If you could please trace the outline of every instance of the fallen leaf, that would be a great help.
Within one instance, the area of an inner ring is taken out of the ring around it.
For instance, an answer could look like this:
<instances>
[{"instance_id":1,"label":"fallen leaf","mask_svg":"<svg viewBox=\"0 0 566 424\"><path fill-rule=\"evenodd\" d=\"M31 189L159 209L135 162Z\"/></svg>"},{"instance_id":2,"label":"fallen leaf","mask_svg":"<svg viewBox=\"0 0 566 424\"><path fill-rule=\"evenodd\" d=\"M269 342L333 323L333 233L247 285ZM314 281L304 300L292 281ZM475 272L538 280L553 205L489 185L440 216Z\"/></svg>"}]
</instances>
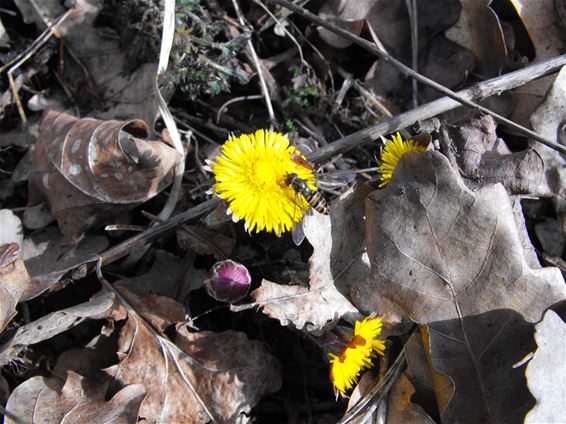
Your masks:
<instances>
[{"instance_id":1,"label":"fallen leaf","mask_svg":"<svg viewBox=\"0 0 566 424\"><path fill-rule=\"evenodd\" d=\"M476 62L476 67L475 71L485 79L491 78L500 75L501 71L507 62L507 50L503 32L498 16L489 6L493 0L460 0L462 8L458 21L450 28L446 32L447 38L470 50L473 54Z\"/></svg>"},{"instance_id":2,"label":"fallen leaf","mask_svg":"<svg viewBox=\"0 0 566 424\"><path fill-rule=\"evenodd\" d=\"M563 67L554 80L548 91L544 100L536 109L530 117L530 122L533 130L542 136L551 140L556 140L560 129L564 124L564 120L566 116L566 67ZM566 161L560 153L540 143L534 143L533 148L542 156L544 163L544 172L543 179L537 189L533 194L535 195L549 197L554 196L563 197L566 192Z\"/></svg>"},{"instance_id":3,"label":"fallen leaf","mask_svg":"<svg viewBox=\"0 0 566 424\"><path fill-rule=\"evenodd\" d=\"M157 57L155 63L144 63L132 72L127 56L120 48L119 36L110 28L93 26L104 4L98 0L82 0L75 3L69 18L57 28L55 34L64 41L72 53L66 56L63 78L82 111L99 119L121 119L128 120L134 117L138 117L152 126L157 116L158 99L155 87L155 81L157 70Z\"/></svg>"},{"instance_id":4,"label":"fallen leaf","mask_svg":"<svg viewBox=\"0 0 566 424\"><path fill-rule=\"evenodd\" d=\"M106 401L108 382L91 381L70 370L65 381L54 377L47 377L35 376L27 380L14 389L6 405L6 409L23 421L38 423L90 423L94 422L103 423L137 423L139 407L146 394L144 387L140 385L129 385L120 390L110 399ZM9 419L5 422L16 423Z\"/></svg>"},{"instance_id":5,"label":"fallen leaf","mask_svg":"<svg viewBox=\"0 0 566 424\"><path fill-rule=\"evenodd\" d=\"M483 422L522 422L525 414L532 406L534 401L527 388L523 369L512 367L534 348L533 333L533 326L527 322L515 311L500 309L476 315L468 315L462 319L455 319L429 323L431 357L434 368L450 377L454 383L455 389L453 397L441 416L442 422L478 423Z\"/></svg>"},{"instance_id":6,"label":"fallen leaf","mask_svg":"<svg viewBox=\"0 0 566 424\"><path fill-rule=\"evenodd\" d=\"M160 140L146 140L149 130L144 121L101 121L90 118L78 119L68 114L49 111L43 119L33 161L33 172L29 180L29 204L33 205L45 197L49 203L51 210L68 242L75 244L83 237L85 231L108 221L114 216L153 197L169 183L171 175L180 157L178 152Z\"/></svg>"},{"instance_id":7,"label":"fallen leaf","mask_svg":"<svg viewBox=\"0 0 566 424\"><path fill-rule=\"evenodd\" d=\"M117 281L116 284L125 287L139 295L154 294L161 296L166 296L182 302L190 291L199 289L202 285L207 276L208 269L195 269L190 259L182 259L163 250L156 249L154 253L155 257L149 271L143 274L130 278Z\"/></svg>"},{"instance_id":8,"label":"fallen leaf","mask_svg":"<svg viewBox=\"0 0 566 424\"><path fill-rule=\"evenodd\" d=\"M557 257L561 257L566 243L565 237L560 224L557 220L548 218L541 222L534 225L535 233L542 246L543 252L549 255Z\"/></svg>"},{"instance_id":9,"label":"fallen leaf","mask_svg":"<svg viewBox=\"0 0 566 424\"><path fill-rule=\"evenodd\" d=\"M324 3L318 13L319 17L325 20L331 21L341 28L346 30L356 35L360 35L363 26L364 20L370 10L375 4L375 0L329 0ZM317 27L318 34L328 44L336 48L345 48L351 46L353 42L342 37L322 27Z\"/></svg>"},{"instance_id":10,"label":"fallen leaf","mask_svg":"<svg viewBox=\"0 0 566 424\"><path fill-rule=\"evenodd\" d=\"M49 227L42 231L34 233L25 239L22 246L23 258L32 278L32 283L24 295L22 300L29 300L48 290L54 290L63 286L69 281L61 281L62 277L82 264L96 259L96 255L108 247L108 239L103 236L92 235L83 239L76 246L67 246L61 233L54 227ZM76 279L84 277L84 275L72 275Z\"/></svg>"},{"instance_id":11,"label":"fallen leaf","mask_svg":"<svg viewBox=\"0 0 566 424\"><path fill-rule=\"evenodd\" d=\"M556 12L554 0L539 0L535 2L524 0L510 0L518 15L535 49L535 57L529 64L538 63L545 60L556 57L562 54L566 38L560 25L559 17ZM513 90L516 96L518 103L510 119L517 123L527 126L532 113L542 101L553 80L554 76L547 76L527 83Z\"/></svg>"},{"instance_id":12,"label":"fallen leaf","mask_svg":"<svg viewBox=\"0 0 566 424\"><path fill-rule=\"evenodd\" d=\"M365 194L351 189L332 204L330 216L315 214L304 217L304 231L307 238L313 246L314 250L309 262L309 286L296 285L281 285L264 279L260 287L251 293L251 297L262 305L262 311L269 316L279 320L282 325L292 325L299 329L304 329L311 332L319 330L331 321L344 318L352 321L359 317L358 311L348 300L350 288L355 280L367 278L369 271L364 233L363 202Z\"/></svg>"},{"instance_id":13,"label":"fallen leaf","mask_svg":"<svg viewBox=\"0 0 566 424\"><path fill-rule=\"evenodd\" d=\"M178 324L175 339L176 345L150 332L144 323L130 315L120 334L118 344L119 363L106 369L106 373L122 385L140 384L147 388L148 394L141 406L139 415L149 421L203 423L214 419L220 422L232 422L250 413L251 408L264 394L278 390L281 383L278 362L268 354L261 342L249 340L244 334L234 331L189 333L185 324ZM204 411L204 406L209 410L210 416Z\"/></svg>"},{"instance_id":14,"label":"fallen leaf","mask_svg":"<svg viewBox=\"0 0 566 424\"><path fill-rule=\"evenodd\" d=\"M538 347L526 370L526 376L529 389L537 401L536 405L528 412L524 422L528 424L543 423L558 423L563 421L566 416L566 389L564 385L564 375L566 375L566 356L565 352L566 340L566 324L554 311L549 310L542 321L535 326L535 340Z\"/></svg>"},{"instance_id":15,"label":"fallen leaf","mask_svg":"<svg viewBox=\"0 0 566 424\"><path fill-rule=\"evenodd\" d=\"M412 402L411 399L415 392L415 388L405 374L401 373L390 389L387 400L387 417L386 422L393 424L409 424L413 423L424 424L433 424L434 422L419 405Z\"/></svg>"},{"instance_id":16,"label":"fallen leaf","mask_svg":"<svg viewBox=\"0 0 566 424\"><path fill-rule=\"evenodd\" d=\"M499 182L512 194L523 194L530 193L536 190L540 183L545 165L541 157L536 151L531 149L513 153L508 148L502 139L497 136L496 131L497 125L491 116L484 117L455 125L445 124L441 133L440 144L443 152L448 158L454 168L459 170L464 181L469 188L475 190L480 187Z\"/></svg>"},{"instance_id":17,"label":"fallen leaf","mask_svg":"<svg viewBox=\"0 0 566 424\"><path fill-rule=\"evenodd\" d=\"M37 320L21 326L16 331L11 337L0 346L0 365L5 365L16 358L18 354L28 346L49 339L78 325L87 319L101 319L106 317L109 313L114 303L114 294L107 293L94 298L87 302L58 311L49 314Z\"/></svg>"},{"instance_id":18,"label":"fallen leaf","mask_svg":"<svg viewBox=\"0 0 566 424\"><path fill-rule=\"evenodd\" d=\"M3 332L7 325L16 314L16 306L20 300L23 294L31 283L31 279L24 263L20 257L20 249L18 243L0 243L0 333Z\"/></svg>"},{"instance_id":19,"label":"fallen leaf","mask_svg":"<svg viewBox=\"0 0 566 424\"><path fill-rule=\"evenodd\" d=\"M539 319L542 312L551 305L566 298L566 290L562 275L557 268L532 269L527 263L514 220L511 204L503 186L495 185L482 188L475 192L468 190L445 157L435 151L419 154L406 154L398 164L391 183L386 189L370 195L367 202L367 222L368 250L372 271L372 280L355 285L362 295L374 291L398 304L415 322L424 323L461 318L493 310L508 308L516 310L531 322Z\"/></svg>"}]
</instances>

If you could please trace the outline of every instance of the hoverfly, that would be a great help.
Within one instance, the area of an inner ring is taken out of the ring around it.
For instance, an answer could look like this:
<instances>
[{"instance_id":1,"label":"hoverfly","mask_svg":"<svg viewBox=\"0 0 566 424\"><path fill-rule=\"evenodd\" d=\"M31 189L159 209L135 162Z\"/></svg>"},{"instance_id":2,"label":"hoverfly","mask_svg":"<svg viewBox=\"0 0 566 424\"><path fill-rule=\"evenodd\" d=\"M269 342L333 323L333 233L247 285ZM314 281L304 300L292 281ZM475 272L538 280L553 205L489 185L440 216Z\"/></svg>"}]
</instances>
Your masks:
<instances>
[{"instance_id":1,"label":"hoverfly","mask_svg":"<svg viewBox=\"0 0 566 424\"><path fill-rule=\"evenodd\" d=\"M328 203L319 191L315 191L309 188L307 182L298 177L298 175L293 173L288 175L286 183L294 189L296 193L302 196L313 209L324 215L329 215L329 210ZM290 159L314 172L314 167L297 153L293 152Z\"/></svg>"},{"instance_id":2,"label":"hoverfly","mask_svg":"<svg viewBox=\"0 0 566 424\"><path fill-rule=\"evenodd\" d=\"M329 207L326 200L319 191L312 190L303 179L299 178L297 174L293 173L287 176L286 183L293 188L297 196L301 196L309 205L311 207L306 213L310 213L311 208L322 214L325 215L329 215ZM293 227L292 236L294 243L298 246L301 244L305 237L303 229L303 222L302 220ZM315 172L315 168L298 153L294 152L291 156L291 160ZM299 207L297 203L297 210Z\"/></svg>"}]
</instances>

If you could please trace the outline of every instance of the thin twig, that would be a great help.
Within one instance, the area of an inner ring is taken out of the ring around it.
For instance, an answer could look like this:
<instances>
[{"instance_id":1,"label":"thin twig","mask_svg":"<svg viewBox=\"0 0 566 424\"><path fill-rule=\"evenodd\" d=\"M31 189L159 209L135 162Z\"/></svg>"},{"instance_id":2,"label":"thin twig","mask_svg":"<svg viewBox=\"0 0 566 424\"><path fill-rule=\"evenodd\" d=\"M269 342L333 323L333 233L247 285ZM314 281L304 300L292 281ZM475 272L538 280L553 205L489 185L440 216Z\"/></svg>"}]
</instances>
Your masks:
<instances>
[{"instance_id":1,"label":"thin twig","mask_svg":"<svg viewBox=\"0 0 566 424\"><path fill-rule=\"evenodd\" d=\"M381 136L389 134L410 126L420 120L428 119L461 106L460 102L447 97L442 97L412 110L402 113L372 126L348 135L321 148L307 155L308 159L312 162L322 162L336 155L372 141L378 140ZM527 67L499 77L481 82L458 92L458 96L465 99L483 99L522 85L527 81L542 77L556 71L566 64L566 54L561 56ZM559 145L561 152L566 152L566 147Z\"/></svg>"},{"instance_id":2,"label":"thin twig","mask_svg":"<svg viewBox=\"0 0 566 424\"><path fill-rule=\"evenodd\" d=\"M270 97L267 85L261 68L261 64L253 46L251 39L247 41L249 51L257 71L261 89L265 100L267 110L271 124L275 126L276 121ZM244 17L239 4L237 0L232 0L233 6L235 10L239 22L242 26L246 25Z\"/></svg>"},{"instance_id":3,"label":"thin twig","mask_svg":"<svg viewBox=\"0 0 566 424\"><path fill-rule=\"evenodd\" d=\"M216 123L218 124L221 116L230 104L231 104L242 101L255 100L260 99L264 96L260 95L250 95L246 96L242 96L233 98L224 103L218 110L216 117Z\"/></svg>"},{"instance_id":4,"label":"thin twig","mask_svg":"<svg viewBox=\"0 0 566 424\"><path fill-rule=\"evenodd\" d=\"M349 40L362 47L371 53L381 58L396 68L404 74L442 93L460 103L484 114L492 116L495 120L502 124L519 132L520 134L538 141L553 149L566 154L566 147L552 141L472 101L468 98L462 96L426 77L414 71L393 57L384 53L372 43L320 18L312 13L285 0L267 0L273 3L289 9L308 20L329 30Z\"/></svg>"},{"instance_id":5,"label":"thin twig","mask_svg":"<svg viewBox=\"0 0 566 424\"><path fill-rule=\"evenodd\" d=\"M416 72L418 72L418 19L417 3L416 0L404 0L408 11L411 29L411 45L412 69ZM413 106L414 108L418 106L418 83L416 79L412 79L412 92Z\"/></svg>"}]
</instances>

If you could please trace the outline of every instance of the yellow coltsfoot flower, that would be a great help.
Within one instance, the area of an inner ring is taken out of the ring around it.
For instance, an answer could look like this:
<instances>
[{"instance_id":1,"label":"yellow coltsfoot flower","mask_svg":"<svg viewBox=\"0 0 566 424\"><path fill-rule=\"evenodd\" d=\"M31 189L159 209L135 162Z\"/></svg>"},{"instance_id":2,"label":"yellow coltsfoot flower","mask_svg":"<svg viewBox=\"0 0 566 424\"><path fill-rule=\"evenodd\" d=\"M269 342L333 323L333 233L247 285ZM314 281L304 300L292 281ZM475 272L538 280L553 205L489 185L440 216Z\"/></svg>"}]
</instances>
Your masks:
<instances>
[{"instance_id":1,"label":"yellow coltsfoot flower","mask_svg":"<svg viewBox=\"0 0 566 424\"><path fill-rule=\"evenodd\" d=\"M398 132L392 136L392 139L386 142L381 155L381 165L378 170L381 177L381 181L379 185L380 188L389 184L396 166L403 155L410 152L423 152L427 149L422 144L410 139L404 141Z\"/></svg>"},{"instance_id":2,"label":"yellow coltsfoot flower","mask_svg":"<svg viewBox=\"0 0 566 424\"><path fill-rule=\"evenodd\" d=\"M274 232L278 235L292 229L303 217L310 207L303 197L298 195L288 183L288 175L295 174L307 183L310 189L316 190L316 177L314 171L291 158L293 153L301 155L299 151L291 145L287 137L282 134L268 130L259 130L254 133L229 138L222 147L221 153L211 166L215 177L214 191L229 203L230 210L236 220L244 219L247 232L260 231Z\"/></svg>"},{"instance_id":3,"label":"yellow coltsfoot flower","mask_svg":"<svg viewBox=\"0 0 566 424\"><path fill-rule=\"evenodd\" d=\"M354 329L354 333L350 340L343 348L341 352L337 355L329 353L331 367L330 368L330 378L334 386L335 393L340 393L342 396L347 397L347 392L357 384L360 374L362 371L371 367L375 358L379 355L384 356L385 344L384 340L374 339L382 332L382 321L381 317L368 317L361 321L357 321Z\"/></svg>"}]
</instances>

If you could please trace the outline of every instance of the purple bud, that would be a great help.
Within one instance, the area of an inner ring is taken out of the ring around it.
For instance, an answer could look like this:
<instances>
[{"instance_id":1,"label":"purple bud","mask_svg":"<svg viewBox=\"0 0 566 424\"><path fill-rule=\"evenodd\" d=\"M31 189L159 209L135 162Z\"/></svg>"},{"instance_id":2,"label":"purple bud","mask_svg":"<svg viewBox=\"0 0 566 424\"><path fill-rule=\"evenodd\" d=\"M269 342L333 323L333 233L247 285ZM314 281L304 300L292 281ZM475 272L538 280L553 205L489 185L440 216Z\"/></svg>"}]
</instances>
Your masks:
<instances>
[{"instance_id":1,"label":"purple bud","mask_svg":"<svg viewBox=\"0 0 566 424\"><path fill-rule=\"evenodd\" d=\"M204 283L206 289L209 295L215 299L222 302L231 303L238 301L247 295L251 281L251 277L246 267L239 263L228 259L223 261L217 262L213 267L209 273L208 278Z\"/></svg>"}]
</instances>

